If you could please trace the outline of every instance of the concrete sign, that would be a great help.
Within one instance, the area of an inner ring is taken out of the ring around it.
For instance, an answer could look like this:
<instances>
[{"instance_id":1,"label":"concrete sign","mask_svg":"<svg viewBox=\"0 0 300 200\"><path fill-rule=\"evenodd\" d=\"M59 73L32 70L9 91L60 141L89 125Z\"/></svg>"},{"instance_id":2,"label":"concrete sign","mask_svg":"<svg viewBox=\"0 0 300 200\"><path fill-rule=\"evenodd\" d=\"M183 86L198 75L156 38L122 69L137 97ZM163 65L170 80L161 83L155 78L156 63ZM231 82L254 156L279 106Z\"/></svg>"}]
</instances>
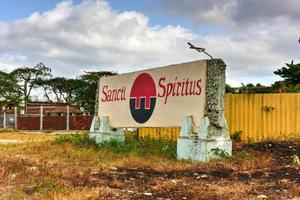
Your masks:
<instances>
[{"instance_id":1,"label":"concrete sign","mask_svg":"<svg viewBox=\"0 0 300 200\"><path fill-rule=\"evenodd\" d=\"M99 92L99 117L108 116L111 127L180 127L185 116L191 116L195 119L200 119L204 116L205 106L205 101L207 70L207 61L200 60L192 62L174 65L142 71L101 78ZM199 120L194 123L196 131L199 127Z\"/></svg>"},{"instance_id":2,"label":"concrete sign","mask_svg":"<svg viewBox=\"0 0 300 200\"><path fill-rule=\"evenodd\" d=\"M104 141L113 139L125 142L125 138L122 127L126 128L135 127L181 127L179 138L177 140L177 158L201 161L205 161L223 156L230 156L232 153L232 146L224 113L225 74L226 64L220 59L212 59L208 60L202 60L141 71L108 77L101 78L98 86L96 110L98 111L93 120L90 132L90 137L100 144Z\"/></svg>"}]
</instances>

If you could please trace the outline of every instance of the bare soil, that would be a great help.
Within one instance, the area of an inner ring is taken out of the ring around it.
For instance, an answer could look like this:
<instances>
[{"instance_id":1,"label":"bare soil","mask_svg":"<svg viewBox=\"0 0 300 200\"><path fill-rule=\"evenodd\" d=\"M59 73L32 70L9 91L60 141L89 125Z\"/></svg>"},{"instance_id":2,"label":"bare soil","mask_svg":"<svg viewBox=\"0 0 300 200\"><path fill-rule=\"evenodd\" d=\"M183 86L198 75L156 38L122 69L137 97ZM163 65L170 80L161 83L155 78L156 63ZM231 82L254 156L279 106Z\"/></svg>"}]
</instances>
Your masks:
<instances>
[{"instance_id":1,"label":"bare soil","mask_svg":"<svg viewBox=\"0 0 300 200\"><path fill-rule=\"evenodd\" d=\"M270 142L263 143L244 145L236 145L234 149L234 153L244 150L257 154L268 154L273 158L269 166L265 168L244 170L224 166L222 162L216 164L213 168L203 165L195 168L182 170L159 171L149 168L118 168L96 172L87 172L65 177L62 178L66 180L71 184L71 187L100 187L104 185L119 192L108 195L104 199L108 197L114 199L122 198L127 199L225 199L300 199L300 170L291 166L291 155L300 152L300 142L284 142L280 143ZM224 192L218 192L218 187L223 187ZM239 190L240 186L242 190Z\"/></svg>"}]
</instances>

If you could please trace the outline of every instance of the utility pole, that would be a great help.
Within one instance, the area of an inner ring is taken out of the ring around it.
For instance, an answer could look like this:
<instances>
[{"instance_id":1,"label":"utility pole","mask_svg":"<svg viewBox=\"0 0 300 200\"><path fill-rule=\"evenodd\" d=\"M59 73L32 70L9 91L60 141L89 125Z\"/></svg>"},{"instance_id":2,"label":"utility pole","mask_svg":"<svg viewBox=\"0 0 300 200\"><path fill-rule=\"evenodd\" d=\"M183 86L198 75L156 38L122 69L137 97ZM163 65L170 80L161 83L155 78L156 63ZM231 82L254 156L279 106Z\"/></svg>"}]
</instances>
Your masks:
<instances>
[{"instance_id":1,"label":"utility pole","mask_svg":"<svg viewBox=\"0 0 300 200\"><path fill-rule=\"evenodd\" d=\"M213 57L205 51L205 48L197 47L192 44L189 42L186 43L191 47L188 48L193 49L201 53L202 51L204 53L212 59L213 59Z\"/></svg>"}]
</instances>

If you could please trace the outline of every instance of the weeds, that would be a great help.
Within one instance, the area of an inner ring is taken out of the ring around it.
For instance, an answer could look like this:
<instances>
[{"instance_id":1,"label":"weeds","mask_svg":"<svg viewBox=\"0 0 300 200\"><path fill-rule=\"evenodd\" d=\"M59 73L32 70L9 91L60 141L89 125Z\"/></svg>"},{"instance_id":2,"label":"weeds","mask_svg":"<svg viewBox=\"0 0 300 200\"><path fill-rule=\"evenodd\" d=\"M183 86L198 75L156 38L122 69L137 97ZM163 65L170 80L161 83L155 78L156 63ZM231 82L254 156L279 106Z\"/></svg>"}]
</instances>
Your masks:
<instances>
[{"instance_id":1,"label":"weeds","mask_svg":"<svg viewBox=\"0 0 300 200\"><path fill-rule=\"evenodd\" d=\"M152 140L148 137L143 139L128 135L125 142L111 141L104 143L100 146L90 141L87 134L66 135L56 136L57 140L23 143L0 146L0 199L135 199L158 198L198 199L201 192L203 199L243 199L247 197L251 199L257 199L258 194L267 194L269 199L294 199L299 196L299 171L291 166L283 167L291 164L290 154L299 151L299 142L272 143L272 151L266 151L264 143L250 145L241 143L233 149L234 155L228 159L217 159L211 162L203 163L175 160L176 147L175 142ZM214 151L221 156L224 152L220 149ZM153 197L147 197L143 193L153 193ZM288 190L288 192L282 192L278 197L278 191ZM44 138L44 133L40 137Z\"/></svg>"},{"instance_id":2,"label":"weeds","mask_svg":"<svg viewBox=\"0 0 300 200\"><path fill-rule=\"evenodd\" d=\"M113 140L105 142L102 143L99 147L99 148L103 150L107 150L115 153L130 154L134 154L140 156L147 156L154 155L167 158L174 159L176 158L176 143L171 141L163 140L157 140L149 138L140 138L129 136L130 137L126 137L125 142L121 142Z\"/></svg>"},{"instance_id":3,"label":"weeds","mask_svg":"<svg viewBox=\"0 0 300 200\"><path fill-rule=\"evenodd\" d=\"M149 138L139 138L136 136L126 136L125 142L122 142L114 140L106 141L98 145L93 141L90 140L88 134L86 133L84 134L62 135L54 140L54 143L60 144L65 143L71 143L78 147L90 147L95 148L99 150L113 152L111 153L129 155L131 154L143 157L144 156L149 156L154 155L170 159L176 159L176 143L172 141L164 140L157 140Z\"/></svg>"},{"instance_id":4,"label":"weeds","mask_svg":"<svg viewBox=\"0 0 300 200\"><path fill-rule=\"evenodd\" d=\"M59 183L58 185L57 181L47 178L35 178L35 179L28 183L23 186L23 191L24 189L25 193L30 193L31 191L29 190L35 190L40 193L45 194L53 193L55 190L56 192L59 187Z\"/></svg>"},{"instance_id":5,"label":"weeds","mask_svg":"<svg viewBox=\"0 0 300 200\"><path fill-rule=\"evenodd\" d=\"M253 157L252 153L244 150L240 150L242 151L239 151L235 153L235 158L247 159L251 159Z\"/></svg>"},{"instance_id":6,"label":"weeds","mask_svg":"<svg viewBox=\"0 0 300 200\"><path fill-rule=\"evenodd\" d=\"M233 133L230 137L233 141L237 142L241 142L241 139L242 131L240 130L241 131L237 131Z\"/></svg>"},{"instance_id":7,"label":"weeds","mask_svg":"<svg viewBox=\"0 0 300 200\"><path fill-rule=\"evenodd\" d=\"M56 144L71 143L78 147L97 147L96 143L90 140L87 132L83 134L71 134L61 135L54 140L53 143Z\"/></svg>"},{"instance_id":8,"label":"weeds","mask_svg":"<svg viewBox=\"0 0 300 200\"><path fill-rule=\"evenodd\" d=\"M227 159L231 157L229 154L229 153L222 149L218 148L213 148L215 149L211 149L211 150L216 157L221 158Z\"/></svg>"},{"instance_id":9,"label":"weeds","mask_svg":"<svg viewBox=\"0 0 300 200\"><path fill-rule=\"evenodd\" d=\"M16 131L10 128L0 128L0 133L5 133L14 132Z\"/></svg>"},{"instance_id":10,"label":"weeds","mask_svg":"<svg viewBox=\"0 0 300 200\"><path fill-rule=\"evenodd\" d=\"M255 142L254 138L252 137L247 137L247 143L249 143L250 144Z\"/></svg>"}]
</instances>

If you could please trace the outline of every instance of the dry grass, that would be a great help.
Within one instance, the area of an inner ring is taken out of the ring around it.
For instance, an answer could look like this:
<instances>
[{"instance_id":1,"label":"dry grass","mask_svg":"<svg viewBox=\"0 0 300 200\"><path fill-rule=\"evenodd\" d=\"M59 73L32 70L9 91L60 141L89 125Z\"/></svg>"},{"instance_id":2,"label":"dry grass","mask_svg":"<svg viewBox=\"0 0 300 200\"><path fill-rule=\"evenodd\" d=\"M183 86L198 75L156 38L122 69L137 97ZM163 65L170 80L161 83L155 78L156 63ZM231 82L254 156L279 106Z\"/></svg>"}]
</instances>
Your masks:
<instances>
[{"instance_id":1,"label":"dry grass","mask_svg":"<svg viewBox=\"0 0 300 200\"><path fill-rule=\"evenodd\" d=\"M299 197L300 191L299 179L288 176L271 177L269 173L276 173L283 166L277 166L276 158L273 154L254 151L237 151L232 159L212 161L206 164L200 163L179 161L154 155L142 157L134 154L118 154L88 146L79 147L69 142L59 144L50 141L37 142L33 141L29 143L0 145L0 199L169 199L258 199L259 195L265 195L271 199L291 199ZM280 174L291 173L299 173L296 168L289 171L279 171ZM42 135L37 137L48 139L54 138Z\"/></svg>"},{"instance_id":2,"label":"dry grass","mask_svg":"<svg viewBox=\"0 0 300 200\"><path fill-rule=\"evenodd\" d=\"M35 141L36 140L46 140L53 139L57 137L58 136L54 134L38 133L40 132L32 133L19 132L9 131L5 131L1 132L0 130L0 140L27 140L25 141L31 140Z\"/></svg>"}]
</instances>

